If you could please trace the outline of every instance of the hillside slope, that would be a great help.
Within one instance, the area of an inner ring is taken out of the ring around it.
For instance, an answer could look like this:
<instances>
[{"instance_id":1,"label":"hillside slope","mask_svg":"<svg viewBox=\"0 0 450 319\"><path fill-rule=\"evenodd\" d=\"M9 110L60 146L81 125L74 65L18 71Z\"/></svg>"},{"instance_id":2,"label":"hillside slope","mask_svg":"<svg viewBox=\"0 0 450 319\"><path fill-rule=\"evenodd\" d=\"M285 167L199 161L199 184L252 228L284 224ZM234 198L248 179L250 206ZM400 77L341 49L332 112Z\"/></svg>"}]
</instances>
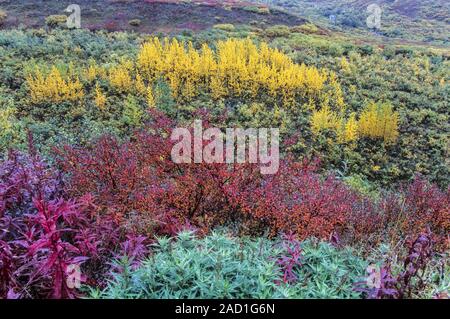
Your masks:
<instances>
[{"instance_id":1,"label":"hillside slope","mask_svg":"<svg viewBox=\"0 0 450 319\"><path fill-rule=\"evenodd\" d=\"M244 2L227 1L223 2L211 1L165 1L143 0L127 0L123 1L111 0L79 0L75 2L81 7L81 23L83 28L87 28L92 30L103 29L110 31L125 30L145 33L156 32L169 32L183 30L203 30L218 24L248 24L252 22L264 23L268 25L278 24L297 25L304 22L303 18L275 10L271 11L264 11L258 6L251 6ZM23 25L27 27L45 27L45 19L50 15L68 14L63 11L75 1L70 0L54 1L37 0L33 1L23 0L19 1L11 0L2 0L0 4L0 8L7 12L8 16L3 28L11 28ZM140 20L136 25L130 25L130 20Z\"/></svg>"}]
</instances>

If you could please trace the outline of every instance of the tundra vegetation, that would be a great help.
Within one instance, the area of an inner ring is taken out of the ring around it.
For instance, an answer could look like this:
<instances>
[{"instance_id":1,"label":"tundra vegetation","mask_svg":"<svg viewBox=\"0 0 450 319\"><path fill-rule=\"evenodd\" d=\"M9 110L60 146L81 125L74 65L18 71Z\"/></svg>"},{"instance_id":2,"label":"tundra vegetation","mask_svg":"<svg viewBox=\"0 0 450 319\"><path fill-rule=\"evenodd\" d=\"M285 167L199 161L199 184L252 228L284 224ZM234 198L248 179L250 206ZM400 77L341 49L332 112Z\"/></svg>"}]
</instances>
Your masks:
<instances>
[{"instance_id":1,"label":"tundra vegetation","mask_svg":"<svg viewBox=\"0 0 450 319\"><path fill-rule=\"evenodd\" d=\"M19 27L14 24L30 8L4 1L0 13L0 155L0 298L448 298L450 275L448 255L450 223L449 98L449 45L433 32L433 41L409 38L410 34L399 33L399 39L386 44L355 31L354 35L314 20L281 12L276 8L233 1L205 6L195 1L188 3L148 1L142 16L132 11L136 3L108 2L105 17L120 9L120 18L99 22L97 8L105 0L92 2L82 29L68 29L63 20L65 2L36 2L47 16ZM280 132L280 159L277 174L262 175L256 163L174 163L170 156L175 142L170 137L175 127L193 128L194 120L201 120L205 128L278 128ZM168 20L177 8L183 12L183 27L167 28L149 8L165 12ZM442 7L437 6L420 16L438 24L442 21ZM191 25L197 11L205 12L203 24ZM149 30L148 18L157 23L162 28Z\"/></svg>"}]
</instances>

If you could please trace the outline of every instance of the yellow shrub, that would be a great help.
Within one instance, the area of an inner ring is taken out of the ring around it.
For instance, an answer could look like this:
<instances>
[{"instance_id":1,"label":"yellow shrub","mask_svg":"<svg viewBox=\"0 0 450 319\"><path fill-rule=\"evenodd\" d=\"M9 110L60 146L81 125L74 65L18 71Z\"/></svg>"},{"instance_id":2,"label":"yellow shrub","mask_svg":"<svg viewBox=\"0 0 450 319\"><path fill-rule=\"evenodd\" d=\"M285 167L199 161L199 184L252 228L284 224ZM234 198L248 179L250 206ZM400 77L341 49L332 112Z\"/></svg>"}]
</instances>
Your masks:
<instances>
[{"instance_id":1,"label":"yellow shrub","mask_svg":"<svg viewBox=\"0 0 450 319\"><path fill-rule=\"evenodd\" d=\"M358 137L358 122L356 119L356 113L351 113L347 121L343 120L341 125L337 133L338 135L338 142L341 143L351 143L357 141Z\"/></svg>"},{"instance_id":2,"label":"yellow shrub","mask_svg":"<svg viewBox=\"0 0 450 319\"><path fill-rule=\"evenodd\" d=\"M328 79L327 73L314 67L295 64L288 56L276 49L269 48L267 44L263 43L258 47L249 39L231 39L216 42L217 51L213 52L205 43L200 50L194 49L191 43L182 43L175 39L171 40L154 38L142 46L137 59L137 68L146 80L152 82L160 77L166 79L175 98L188 101L194 98L200 90L204 90L212 94L213 99L229 97L257 97L263 92L282 102L286 105L292 105L297 98L312 97L317 97Z\"/></svg>"},{"instance_id":3,"label":"yellow shrub","mask_svg":"<svg viewBox=\"0 0 450 319\"><path fill-rule=\"evenodd\" d=\"M98 84L97 84L95 88L95 92L96 94L95 99L95 103L97 107L101 110L104 110L105 108L106 103L107 99L105 94L102 93Z\"/></svg>"},{"instance_id":4,"label":"yellow shrub","mask_svg":"<svg viewBox=\"0 0 450 319\"><path fill-rule=\"evenodd\" d=\"M340 61L340 65L341 69L344 73L350 73L351 71L350 64L347 59L346 57L342 57Z\"/></svg>"},{"instance_id":5,"label":"yellow shrub","mask_svg":"<svg viewBox=\"0 0 450 319\"><path fill-rule=\"evenodd\" d=\"M363 136L374 138L383 138L385 142L390 143L395 142L398 136L398 130L399 114L395 112L390 104L386 103L378 104L371 102L366 107L361 114L358 124L359 128L359 133Z\"/></svg>"},{"instance_id":6,"label":"yellow shrub","mask_svg":"<svg viewBox=\"0 0 450 319\"><path fill-rule=\"evenodd\" d=\"M132 76L130 70L130 66L129 62L124 62L114 67L109 70L109 81L113 88L115 88L118 92L123 93L127 93L132 91L133 85L133 81Z\"/></svg>"},{"instance_id":7,"label":"yellow shrub","mask_svg":"<svg viewBox=\"0 0 450 319\"><path fill-rule=\"evenodd\" d=\"M95 66L91 65L90 65L86 71L86 77L89 82L91 82L95 80L97 76L97 70Z\"/></svg>"},{"instance_id":8,"label":"yellow shrub","mask_svg":"<svg viewBox=\"0 0 450 319\"><path fill-rule=\"evenodd\" d=\"M27 83L30 90L31 99L33 103L50 102L74 101L82 99L84 95L83 87L78 78L70 78L66 80L63 78L60 72L56 67L52 67L50 73L46 76L38 69L32 74L27 75Z\"/></svg>"},{"instance_id":9,"label":"yellow shrub","mask_svg":"<svg viewBox=\"0 0 450 319\"><path fill-rule=\"evenodd\" d=\"M91 83L97 79L97 78L101 78L105 79L106 77L105 71L102 67L98 66L95 60L91 60L88 67L82 71L83 78L88 82Z\"/></svg>"},{"instance_id":10,"label":"yellow shrub","mask_svg":"<svg viewBox=\"0 0 450 319\"><path fill-rule=\"evenodd\" d=\"M135 85L137 93L143 96L147 93L147 89L145 85L141 75L138 72L136 75Z\"/></svg>"}]
</instances>

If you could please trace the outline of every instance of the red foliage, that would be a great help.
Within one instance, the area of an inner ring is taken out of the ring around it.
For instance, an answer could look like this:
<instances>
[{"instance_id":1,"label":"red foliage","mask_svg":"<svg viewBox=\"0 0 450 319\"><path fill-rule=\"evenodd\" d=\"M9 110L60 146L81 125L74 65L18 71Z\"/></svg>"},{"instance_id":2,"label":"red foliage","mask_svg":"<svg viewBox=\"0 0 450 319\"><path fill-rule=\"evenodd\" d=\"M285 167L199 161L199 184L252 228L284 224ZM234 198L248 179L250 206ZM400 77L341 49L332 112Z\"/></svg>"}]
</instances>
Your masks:
<instances>
[{"instance_id":1,"label":"red foliage","mask_svg":"<svg viewBox=\"0 0 450 319\"><path fill-rule=\"evenodd\" d=\"M425 289L426 284L424 280L425 273L432 256L432 240L429 233L421 233L410 246L408 253L403 262L403 270L395 277L391 271L391 263L389 262L381 267L378 274L379 278L378 286L369 288L364 286L367 283L359 282L355 290L365 292L370 299L396 299L413 298L414 294ZM375 272L370 275L373 276Z\"/></svg>"},{"instance_id":2,"label":"red foliage","mask_svg":"<svg viewBox=\"0 0 450 319\"><path fill-rule=\"evenodd\" d=\"M442 247L448 241L450 192L443 192L419 178L396 194L383 197L379 205L351 190L343 183L332 176L323 177L316 172L317 163L297 162L288 156L281 160L278 174L261 176L259 164L175 164L171 159L172 142L169 137L176 123L153 110L151 125L135 133L127 141L121 142L112 136L104 136L85 148L66 146L56 151L59 172L49 167L36 154L26 155L12 152L7 160L0 164L0 298L37 297L69 298L77 295L67 284L67 265L80 265L88 283L103 286L111 257L126 256L136 265L147 253L147 241L157 234L173 235L185 228L193 228L204 234L218 225L232 226L241 233L260 234L269 227L271 234L292 233L298 240L313 236L343 242L369 240L376 242L384 238L416 237L426 229L430 229L433 237ZM293 280L291 266L299 261L299 251L294 249L287 258L282 261L287 281Z\"/></svg>"},{"instance_id":3,"label":"red foliage","mask_svg":"<svg viewBox=\"0 0 450 319\"><path fill-rule=\"evenodd\" d=\"M404 186L400 190L397 194L391 194L383 198L381 208L384 217L383 224L389 226L390 232L389 237L398 239L407 237L410 242L421 233L430 230L432 234L433 239L436 243L436 248L441 249L448 249L449 245L450 221L450 189L445 192L441 191L437 186L431 184L421 177L417 176L412 183Z\"/></svg>"},{"instance_id":4,"label":"red foliage","mask_svg":"<svg viewBox=\"0 0 450 319\"><path fill-rule=\"evenodd\" d=\"M95 208L91 202L91 198L87 195L76 200L65 200L60 176L36 155L26 155L12 152L6 161L0 164L0 248L0 298L40 298L44 297L59 298L71 298L77 295L76 290L69 287L70 271L69 266L79 266L86 261L84 271L91 279L100 269L97 264L104 265L113 254L118 241L117 226L106 219L96 219ZM83 280L84 275L78 279Z\"/></svg>"},{"instance_id":5,"label":"red foliage","mask_svg":"<svg viewBox=\"0 0 450 319\"><path fill-rule=\"evenodd\" d=\"M370 205L361 197L331 176L324 180L315 172L316 164L298 163L289 158L282 160L278 174L272 175L261 175L257 164L175 164L171 161L170 154L173 144L169 138L171 131L175 124L160 114L154 112L155 121L150 127L132 136L129 141L121 143L110 136L104 136L87 148L81 149L68 146L58 152L60 168L71 176L67 182L69 194L76 198L87 193L94 194L94 201L101 215L111 216L120 223L146 234L161 233L172 233L187 224L206 232L214 226L231 223L249 231L262 230L261 226L269 225L274 235L280 232L293 232L302 239L311 236L328 239L333 233L345 231L352 217L367 210Z\"/></svg>"},{"instance_id":6,"label":"red foliage","mask_svg":"<svg viewBox=\"0 0 450 319\"><path fill-rule=\"evenodd\" d=\"M233 185L230 189L234 201L242 210L255 217L267 220L271 225L274 233L293 231L301 239L313 236L324 239L329 239L335 232L342 233L354 226L349 223L354 216L364 214L364 209L368 208L367 201L332 176L328 176L323 180L319 174L315 173L316 165L304 163L296 163L288 159L281 164L278 174L267 176L259 183L254 184L251 188L236 192L240 186Z\"/></svg>"},{"instance_id":7,"label":"red foliage","mask_svg":"<svg viewBox=\"0 0 450 319\"><path fill-rule=\"evenodd\" d=\"M293 234L289 234L283 236L282 246L284 251L282 255L278 258L277 263L283 271L283 283L295 283L298 279L298 278L294 271L294 267L299 267L302 265L301 261L302 255L302 251L300 243Z\"/></svg>"}]
</instances>

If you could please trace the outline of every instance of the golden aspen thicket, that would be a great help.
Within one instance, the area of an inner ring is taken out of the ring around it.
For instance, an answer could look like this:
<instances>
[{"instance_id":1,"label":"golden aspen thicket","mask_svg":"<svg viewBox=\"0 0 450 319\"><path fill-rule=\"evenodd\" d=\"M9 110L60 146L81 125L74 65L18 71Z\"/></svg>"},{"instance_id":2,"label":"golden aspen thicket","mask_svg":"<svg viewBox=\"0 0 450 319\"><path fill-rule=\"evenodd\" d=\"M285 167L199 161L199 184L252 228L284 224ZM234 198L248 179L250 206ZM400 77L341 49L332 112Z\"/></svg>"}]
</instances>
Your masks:
<instances>
[{"instance_id":1,"label":"golden aspen thicket","mask_svg":"<svg viewBox=\"0 0 450 319\"><path fill-rule=\"evenodd\" d=\"M330 109L327 105L319 110L312 113L310 121L311 125L311 130L314 134L318 134L324 130L336 130L339 126L341 122L337 114L330 110Z\"/></svg>"},{"instance_id":2,"label":"golden aspen thicket","mask_svg":"<svg viewBox=\"0 0 450 319\"><path fill-rule=\"evenodd\" d=\"M106 97L102 92L98 84L96 84L95 91L96 95L95 96L95 102L96 106L101 110L104 110L106 103L107 98Z\"/></svg>"},{"instance_id":3,"label":"golden aspen thicket","mask_svg":"<svg viewBox=\"0 0 450 319\"><path fill-rule=\"evenodd\" d=\"M33 74L29 74L26 79L30 92L32 103L51 102L75 101L82 99L84 95L83 86L77 77L70 76L65 80L59 71L54 65L48 75L45 75L38 67Z\"/></svg>"},{"instance_id":4,"label":"golden aspen thicket","mask_svg":"<svg viewBox=\"0 0 450 319\"><path fill-rule=\"evenodd\" d=\"M343 111L337 112L331 110L327 104L319 110L313 110L310 121L311 131L316 135L325 130L330 130L336 132L338 143L347 143L356 141L360 137L367 137L377 139L382 139L387 143L391 143L395 142L398 136L398 130L399 114L395 112L390 104L386 103L375 103L371 102L368 106L364 108L359 117L359 120L356 119L356 114L352 113L346 118Z\"/></svg>"},{"instance_id":5,"label":"golden aspen thicket","mask_svg":"<svg viewBox=\"0 0 450 319\"><path fill-rule=\"evenodd\" d=\"M186 44L175 39L171 40L154 38L143 45L138 55L137 62L137 68L149 84L161 77L167 81L175 98L179 100L191 100L202 90L210 93L214 99L230 97L256 97L262 92L280 100L286 105L292 104L296 98L317 97L324 88L325 84L329 79L326 71L304 65L295 64L288 56L276 49L270 48L263 42L259 47L249 39L242 40L232 39L217 42L215 52L205 44L198 50L194 49L191 43Z\"/></svg>"},{"instance_id":6,"label":"golden aspen thicket","mask_svg":"<svg viewBox=\"0 0 450 319\"><path fill-rule=\"evenodd\" d=\"M372 138L382 138L385 142L390 143L395 142L398 136L398 130L399 116L398 112L395 112L390 104L386 103L378 103L370 102L362 112L358 121L359 133L364 136Z\"/></svg>"}]
</instances>

